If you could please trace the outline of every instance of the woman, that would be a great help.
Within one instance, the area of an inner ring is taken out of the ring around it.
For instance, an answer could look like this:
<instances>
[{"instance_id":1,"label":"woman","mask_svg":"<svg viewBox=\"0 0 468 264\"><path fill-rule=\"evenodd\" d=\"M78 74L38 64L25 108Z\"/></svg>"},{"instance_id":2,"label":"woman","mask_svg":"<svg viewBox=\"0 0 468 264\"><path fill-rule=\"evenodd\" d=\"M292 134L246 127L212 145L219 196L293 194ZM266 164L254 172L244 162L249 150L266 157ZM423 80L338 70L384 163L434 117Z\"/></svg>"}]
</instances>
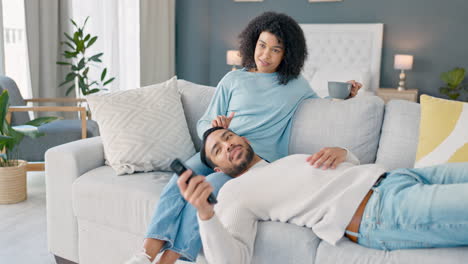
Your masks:
<instances>
[{"instance_id":1,"label":"woman","mask_svg":"<svg viewBox=\"0 0 468 264\"><path fill-rule=\"evenodd\" d=\"M248 138L255 152L270 162L287 155L292 118L299 104L306 98L319 98L300 74L307 54L306 43L302 30L295 20L286 15L270 12L266 12L252 20L240 35L240 51L244 68L227 74L219 83L214 96L204 115L197 124L197 130L200 137L208 128L217 126L228 127L241 136ZM162 193L155 213L144 242L144 251L136 255L128 263L150 263L160 251L164 251L158 263L173 263L179 258L194 262L201 247L196 211L194 207L186 203L177 186L177 178L175 174ZM340 148L326 148L308 158L310 164L324 169L333 168L345 160L347 151ZM215 189L215 196L222 185L232 178L222 173L216 173L201 163L198 153L186 162L197 174L208 175L207 179ZM355 97L361 85L351 80L353 87L350 97Z\"/></svg>"}]
</instances>

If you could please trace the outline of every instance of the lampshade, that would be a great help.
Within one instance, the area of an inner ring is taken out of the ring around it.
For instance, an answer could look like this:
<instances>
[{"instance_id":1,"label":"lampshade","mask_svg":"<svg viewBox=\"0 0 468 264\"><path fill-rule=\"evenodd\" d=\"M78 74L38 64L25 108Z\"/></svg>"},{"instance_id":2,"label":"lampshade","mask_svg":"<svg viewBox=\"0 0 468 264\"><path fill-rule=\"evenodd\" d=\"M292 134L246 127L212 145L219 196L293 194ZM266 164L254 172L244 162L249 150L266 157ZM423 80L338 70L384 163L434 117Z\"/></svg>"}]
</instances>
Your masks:
<instances>
[{"instance_id":1,"label":"lampshade","mask_svg":"<svg viewBox=\"0 0 468 264\"><path fill-rule=\"evenodd\" d=\"M407 55L397 54L396 56L395 54L394 64L394 68L400 70L408 70L412 69L413 61L413 56L411 55Z\"/></svg>"},{"instance_id":2,"label":"lampshade","mask_svg":"<svg viewBox=\"0 0 468 264\"><path fill-rule=\"evenodd\" d=\"M226 56L226 60L228 65L240 65L242 64L240 54L238 50L228 50Z\"/></svg>"}]
</instances>

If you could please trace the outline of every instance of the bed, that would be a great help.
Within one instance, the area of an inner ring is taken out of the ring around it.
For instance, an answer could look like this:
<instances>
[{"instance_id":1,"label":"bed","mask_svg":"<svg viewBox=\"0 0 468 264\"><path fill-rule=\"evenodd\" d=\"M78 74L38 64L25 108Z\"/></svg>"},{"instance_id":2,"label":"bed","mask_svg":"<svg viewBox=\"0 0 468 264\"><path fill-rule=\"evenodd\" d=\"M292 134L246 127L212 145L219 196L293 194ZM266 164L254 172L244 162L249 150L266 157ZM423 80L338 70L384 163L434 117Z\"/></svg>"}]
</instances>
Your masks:
<instances>
[{"instance_id":1,"label":"bed","mask_svg":"<svg viewBox=\"0 0 468 264\"><path fill-rule=\"evenodd\" d=\"M318 95L322 97L328 96L328 81L340 81L355 80L364 84L358 96L369 95L373 95L379 87L380 75L381 54L383 33L383 24L377 23L375 24L300 24L304 32L308 49L308 57L304 66L303 75L309 82L311 86Z\"/></svg>"}]
</instances>

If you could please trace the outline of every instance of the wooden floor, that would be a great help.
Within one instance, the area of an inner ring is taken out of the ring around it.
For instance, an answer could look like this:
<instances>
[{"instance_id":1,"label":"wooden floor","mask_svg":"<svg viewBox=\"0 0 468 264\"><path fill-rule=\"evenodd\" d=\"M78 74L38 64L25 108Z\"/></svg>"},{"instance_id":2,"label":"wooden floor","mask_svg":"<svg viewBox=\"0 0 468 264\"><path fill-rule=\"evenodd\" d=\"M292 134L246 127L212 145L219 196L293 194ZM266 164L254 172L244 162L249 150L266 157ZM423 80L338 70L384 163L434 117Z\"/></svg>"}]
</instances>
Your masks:
<instances>
[{"instance_id":1,"label":"wooden floor","mask_svg":"<svg viewBox=\"0 0 468 264\"><path fill-rule=\"evenodd\" d=\"M9 205L0 205L0 263L23 264L56 264L54 256L48 252L47 247L45 186L45 181L44 172L28 172L28 197L26 201L20 203ZM66 263L60 261L57 263Z\"/></svg>"}]
</instances>

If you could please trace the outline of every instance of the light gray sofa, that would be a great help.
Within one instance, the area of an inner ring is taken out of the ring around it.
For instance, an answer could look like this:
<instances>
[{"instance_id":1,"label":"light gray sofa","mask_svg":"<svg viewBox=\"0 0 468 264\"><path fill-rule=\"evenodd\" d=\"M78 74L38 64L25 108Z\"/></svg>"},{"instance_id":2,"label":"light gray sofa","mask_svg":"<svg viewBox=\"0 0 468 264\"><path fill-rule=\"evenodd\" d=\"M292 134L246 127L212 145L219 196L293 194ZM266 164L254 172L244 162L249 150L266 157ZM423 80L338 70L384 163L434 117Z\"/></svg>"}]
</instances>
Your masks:
<instances>
[{"instance_id":1,"label":"light gray sofa","mask_svg":"<svg viewBox=\"0 0 468 264\"><path fill-rule=\"evenodd\" d=\"M144 234L162 189L171 176L171 172L156 172L119 176L109 167L104 165L104 154L100 136L70 143L52 148L46 154L47 217L49 250L54 254L77 263L88 264L122 263L140 249ZM386 105L377 97L372 96L337 102L325 99L307 100L300 106L293 121L290 148L290 153L312 153L326 146L345 146L358 156L362 163L381 163L391 169L403 167L412 167L416 151L420 110L418 104L405 101L392 101ZM388 252L370 249L358 245L344 238L335 247L321 241L310 229L285 223L271 222L261 222L259 226L252 263L295 263L302 264L347 263L468 263L468 248L405 250ZM179 80L178 85L191 135L197 149L201 146L195 130L196 122L206 108L215 89ZM196 263L206 263L202 253Z\"/></svg>"}]
</instances>

